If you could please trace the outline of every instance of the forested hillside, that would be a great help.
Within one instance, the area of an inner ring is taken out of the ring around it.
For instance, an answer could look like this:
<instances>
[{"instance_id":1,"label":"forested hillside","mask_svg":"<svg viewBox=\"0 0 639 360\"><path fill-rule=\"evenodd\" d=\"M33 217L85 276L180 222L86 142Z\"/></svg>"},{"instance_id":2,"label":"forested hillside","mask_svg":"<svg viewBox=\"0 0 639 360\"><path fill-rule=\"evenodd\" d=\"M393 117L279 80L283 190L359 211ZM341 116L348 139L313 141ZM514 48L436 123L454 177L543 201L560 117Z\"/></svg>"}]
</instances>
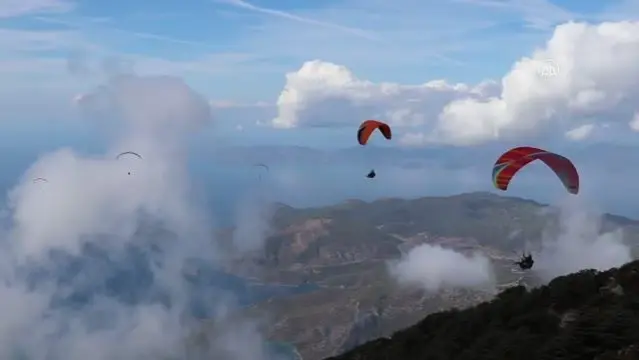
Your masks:
<instances>
[{"instance_id":1,"label":"forested hillside","mask_svg":"<svg viewBox=\"0 0 639 360\"><path fill-rule=\"evenodd\" d=\"M520 360L614 360L639 359L639 261L634 261L620 268L602 272L590 270L556 278L546 286L527 291L524 287L514 287L503 292L493 300L464 310L452 310L429 315L414 326L398 332L391 337L375 340L330 360L487 360L515 359Z\"/></svg>"}]
</instances>

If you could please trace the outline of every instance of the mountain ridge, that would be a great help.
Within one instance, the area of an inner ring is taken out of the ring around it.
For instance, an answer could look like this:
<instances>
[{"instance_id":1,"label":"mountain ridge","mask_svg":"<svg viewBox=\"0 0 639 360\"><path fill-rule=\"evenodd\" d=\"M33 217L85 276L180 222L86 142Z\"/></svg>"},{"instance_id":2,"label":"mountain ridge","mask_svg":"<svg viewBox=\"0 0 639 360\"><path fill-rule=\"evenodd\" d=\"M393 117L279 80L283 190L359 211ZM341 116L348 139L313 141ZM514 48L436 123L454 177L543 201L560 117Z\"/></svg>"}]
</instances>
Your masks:
<instances>
[{"instance_id":1,"label":"mountain ridge","mask_svg":"<svg viewBox=\"0 0 639 360\"><path fill-rule=\"evenodd\" d=\"M639 261L634 261L606 271L583 270L573 274L557 277L548 284L529 291L524 286L517 286L501 292L495 299L463 310L453 309L429 315L415 325L394 333L391 337L374 340L337 356L329 357L324 360L389 360L393 359L466 360L501 359L535 360L540 359L573 360L582 359L605 360L629 360L639 358Z\"/></svg>"},{"instance_id":2,"label":"mountain ridge","mask_svg":"<svg viewBox=\"0 0 639 360\"><path fill-rule=\"evenodd\" d=\"M456 289L445 289L436 294L425 294L423 290L401 288L388 272L388 262L397 260L414 248L423 244L437 245L466 254L480 252L489 258L495 269L498 283L506 288L516 286L521 275L512 272L512 262L527 245L538 246L548 233L555 236L563 209L532 200L498 195L490 192L473 192L449 196L434 196L409 199L390 198L367 201L352 199L324 207L295 207L278 203L274 209L273 227L267 237L264 251L257 251L237 268L243 270L248 269L247 262L253 266L252 276L262 281L294 284L309 283L318 285L317 291L272 300L254 305L248 312L267 315L277 320L278 327L265 329L268 338L294 343L306 360L319 360L344 351L378 337L390 336L393 332L414 324L416 320L432 313L454 307L463 308L494 298L494 293ZM636 248L639 243L639 222L626 217L610 214L601 216L602 226L596 229L599 233L624 228L624 240ZM533 286L539 283L538 279L528 276L524 282Z\"/></svg>"}]
</instances>

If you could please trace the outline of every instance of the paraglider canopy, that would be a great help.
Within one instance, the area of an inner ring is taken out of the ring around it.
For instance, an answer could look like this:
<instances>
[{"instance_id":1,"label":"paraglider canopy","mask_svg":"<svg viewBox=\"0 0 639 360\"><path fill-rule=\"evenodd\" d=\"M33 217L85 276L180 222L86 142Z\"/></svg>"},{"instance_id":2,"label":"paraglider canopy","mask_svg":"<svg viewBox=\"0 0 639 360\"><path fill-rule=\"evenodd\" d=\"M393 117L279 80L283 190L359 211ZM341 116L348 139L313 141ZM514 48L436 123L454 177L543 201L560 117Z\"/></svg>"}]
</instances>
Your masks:
<instances>
[{"instance_id":1,"label":"paraglider canopy","mask_svg":"<svg viewBox=\"0 0 639 360\"><path fill-rule=\"evenodd\" d=\"M270 172L270 168L265 164L261 163L257 163L253 165L256 167L259 167L264 169L267 173ZM262 174L261 172L258 176L259 180L262 180Z\"/></svg>"},{"instance_id":2,"label":"paraglider canopy","mask_svg":"<svg viewBox=\"0 0 639 360\"><path fill-rule=\"evenodd\" d=\"M512 178L517 174L519 170L535 160L539 160L546 164L557 176L570 194L578 194L579 190L579 174L573 163L567 158L558 154L534 147L523 146L511 149L501 155L495 163L492 172L493 183L496 188L504 191L507 190Z\"/></svg>"},{"instance_id":3,"label":"paraglider canopy","mask_svg":"<svg viewBox=\"0 0 639 360\"><path fill-rule=\"evenodd\" d=\"M392 137L392 132L390 126L387 124L377 120L367 120L362 122L358 130L357 135L357 139L360 145L366 145L370 137L376 129L389 141Z\"/></svg>"},{"instance_id":4,"label":"paraglider canopy","mask_svg":"<svg viewBox=\"0 0 639 360\"><path fill-rule=\"evenodd\" d=\"M40 182L48 182L48 180L44 178L40 177L36 178L33 179L33 183Z\"/></svg>"},{"instance_id":5,"label":"paraglider canopy","mask_svg":"<svg viewBox=\"0 0 639 360\"><path fill-rule=\"evenodd\" d=\"M515 262L515 264L519 266L522 270L527 270L532 268L534 264L534 261L531 254L526 255L525 253L524 253L519 261Z\"/></svg>"},{"instance_id":6,"label":"paraglider canopy","mask_svg":"<svg viewBox=\"0 0 639 360\"><path fill-rule=\"evenodd\" d=\"M357 140L360 145L365 146L368 142L371 136L375 131L379 131L386 140L392 140L392 131L389 125L383 122L376 120L366 120L361 123L359 128L357 132ZM371 170L366 177L370 179L375 178L376 174L374 170Z\"/></svg>"},{"instance_id":7,"label":"paraglider canopy","mask_svg":"<svg viewBox=\"0 0 639 360\"><path fill-rule=\"evenodd\" d=\"M116 159L120 159L122 157L126 155L130 155L140 158L138 159L142 159L142 156L139 154L135 152L130 151L126 151L121 153L116 156Z\"/></svg>"},{"instance_id":8,"label":"paraglider canopy","mask_svg":"<svg viewBox=\"0 0 639 360\"><path fill-rule=\"evenodd\" d=\"M143 157L139 154L135 152L130 151L126 151L121 153L116 156L116 160L128 155L131 156L136 157L141 160L142 158ZM131 173L132 172L128 171L128 175L131 175Z\"/></svg>"}]
</instances>

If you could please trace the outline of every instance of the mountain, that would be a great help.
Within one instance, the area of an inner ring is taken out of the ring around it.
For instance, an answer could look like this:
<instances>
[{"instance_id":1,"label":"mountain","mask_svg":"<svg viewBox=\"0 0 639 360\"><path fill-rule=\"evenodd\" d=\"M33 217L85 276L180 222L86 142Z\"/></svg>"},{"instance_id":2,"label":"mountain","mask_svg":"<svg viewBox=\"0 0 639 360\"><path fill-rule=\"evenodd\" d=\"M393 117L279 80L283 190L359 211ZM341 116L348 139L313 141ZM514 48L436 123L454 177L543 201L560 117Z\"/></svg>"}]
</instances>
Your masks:
<instances>
[{"instance_id":1,"label":"mountain","mask_svg":"<svg viewBox=\"0 0 639 360\"><path fill-rule=\"evenodd\" d=\"M495 299L464 310L453 309L429 315L410 328L394 333L391 337L375 340L329 360L388 360L392 359L466 360L500 359L537 360L541 359L566 360L588 359L599 360L627 360L639 358L639 261L634 261L619 268L601 272L590 270L556 278L547 285L529 291L523 286L513 287L499 294Z\"/></svg>"},{"instance_id":2,"label":"mountain","mask_svg":"<svg viewBox=\"0 0 639 360\"><path fill-rule=\"evenodd\" d=\"M478 192L446 197L426 197L415 199L382 199L370 202L351 200L327 207L296 208L283 204L274 204L270 231L263 249L240 257L228 257L228 263L212 265L204 259L194 259L183 269L192 303L190 311L203 321L194 321L193 352L202 351L217 332L225 330L224 321L234 323L245 317L271 318L264 330L274 353L284 353L292 359L317 360L343 353L374 339L386 337L428 315L453 308L464 309L495 298L495 291L447 289L434 293L400 288L389 275L387 263L421 244L436 244L465 253L480 251L492 260L499 283L509 286L521 276L512 273L512 262L520 251L528 247L535 248L547 232L554 233L560 224L557 209L529 200ZM23 269L25 280L33 286L55 282L60 288L52 306L80 308L103 296L134 304L150 302L168 305L166 289L154 280L152 268L163 255L180 244L175 235L149 219L148 223L142 224L130 246L111 248L118 243L106 235L82 248L80 254L52 253L49 262L38 268ZM639 222L619 216L605 215L602 219L602 231L622 228L626 243L636 246L639 242ZM233 293L242 306L226 320L210 319L210 298ZM235 235L235 229L226 229L218 234L218 244L233 244L227 238ZM539 280L527 276L526 283L533 284ZM65 291L72 284L74 292Z\"/></svg>"},{"instance_id":3,"label":"mountain","mask_svg":"<svg viewBox=\"0 0 639 360\"><path fill-rule=\"evenodd\" d=\"M400 258L401 254L421 244L436 244L465 253L479 251L490 258L496 270L499 284L509 284L521 277L512 273L512 262L521 251L529 247L535 249L547 233L556 233L559 224L559 210L533 201L480 192L446 197L426 197L415 199L382 199L371 202L352 200L326 207L297 209L283 204L275 205L272 230L264 250L250 255L229 266L227 271L265 283L314 284L320 286L317 290L297 295L268 300L251 306L247 312L271 317L275 325L265 330L271 339L293 343L306 360L320 359L346 351L355 346L414 324L416 320L431 313L455 307L464 308L494 298L492 292L451 289L432 294L399 288L387 272L387 261ZM619 216L603 215L600 232L623 228L625 242L636 247L639 243L639 222ZM534 285L537 279L527 278L526 282Z\"/></svg>"},{"instance_id":4,"label":"mountain","mask_svg":"<svg viewBox=\"0 0 639 360\"><path fill-rule=\"evenodd\" d=\"M359 200L349 200L337 205L315 208L298 209L278 203L272 221L274 232L267 238L264 253L254 254L254 261L262 266L260 273L265 269L277 271L280 278L286 270L299 274L301 268L340 266L351 264L396 258L411 247L423 243L441 243L460 250L487 249L511 258L514 252L520 253L529 244L538 244L544 233L559 227L559 210L530 200L500 196L485 191L452 196L428 197L407 200L393 198L367 202ZM627 243L639 245L639 222L620 216L607 214L602 217L601 231L606 232L619 228L624 228Z\"/></svg>"},{"instance_id":5,"label":"mountain","mask_svg":"<svg viewBox=\"0 0 639 360\"><path fill-rule=\"evenodd\" d=\"M306 360L318 360L347 351L370 340L390 335L397 330L410 326L428 314L453 308L465 308L494 298L495 292L449 289L433 294L398 287L388 274L387 263L420 244L436 244L465 253L478 251L488 256L493 263L500 284L511 284L522 278L512 272L512 262L523 249L536 249L546 234L557 234L560 224L560 213L558 209L526 199L500 196L491 193L477 192L445 197L424 197L416 199L382 199L370 202L351 200L331 206L312 208L296 208L283 204L275 204L271 235L267 239L265 248L230 265L227 271L265 283L306 284L318 285L317 290L291 296L270 299L250 307L247 313L258 316L269 316L275 325L265 329L271 340L292 343ZM606 214L601 217L601 233L622 228L626 243L639 250L639 222L624 217ZM528 276L526 283L533 285L540 280ZM232 236L232 229L225 236Z\"/></svg>"}]
</instances>

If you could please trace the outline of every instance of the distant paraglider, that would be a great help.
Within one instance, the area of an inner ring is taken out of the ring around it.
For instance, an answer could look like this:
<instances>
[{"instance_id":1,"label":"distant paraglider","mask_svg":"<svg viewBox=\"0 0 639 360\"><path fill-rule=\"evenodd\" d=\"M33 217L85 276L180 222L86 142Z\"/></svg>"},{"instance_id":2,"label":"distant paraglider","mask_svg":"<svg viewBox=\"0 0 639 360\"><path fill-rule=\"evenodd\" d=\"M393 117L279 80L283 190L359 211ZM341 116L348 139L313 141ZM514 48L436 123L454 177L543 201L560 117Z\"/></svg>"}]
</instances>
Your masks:
<instances>
[{"instance_id":1,"label":"distant paraglider","mask_svg":"<svg viewBox=\"0 0 639 360\"><path fill-rule=\"evenodd\" d=\"M255 167L259 167L265 169L266 172L270 172L270 168L266 165L262 163L258 163L254 164ZM261 172L258 176L259 180L262 180L262 175Z\"/></svg>"},{"instance_id":2,"label":"distant paraglider","mask_svg":"<svg viewBox=\"0 0 639 360\"><path fill-rule=\"evenodd\" d=\"M510 150L501 155L494 165L492 176L494 186L499 189L506 191L511 180L519 170L534 160L540 160L553 170L569 193L574 194L578 194L580 181L578 172L573 163L567 158L557 154L533 147L518 147Z\"/></svg>"},{"instance_id":3,"label":"distant paraglider","mask_svg":"<svg viewBox=\"0 0 639 360\"><path fill-rule=\"evenodd\" d=\"M369 139L375 130L379 130L380 133L388 140L392 140L392 132L390 126L387 124L377 120L366 120L360 124L357 134L357 139L359 144L363 146L367 144ZM375 178L376 175L374 170L371 170L366 177L369 178Z\"/></svg>"},{"instance_id":4,"label":"distant paraglider","mask_svg":"<svg viewBox=\"0 0 639 360\"><path fill-rule=\"evenodd\" d=\"M40 182L44 182L48 183L48 180L44 178L40 177L36 178L35 178L31 181L34 183Z\"/></svg>"},{"instance_id":5,"label":"distant paraglider","mask_svg":"<svg viewBox=\"0 0 639 360\"><path fill-rule=\"evenodd\" d=\"M142 156L139 154L135 152L130 151L126 151L121 153L116 156L116 159L119 159L125 156L125 155L129 155L134 156L140 159L142 159ZM128 175L131 175L131 173L129 170Z\"/></svg>"}]
</instances>

